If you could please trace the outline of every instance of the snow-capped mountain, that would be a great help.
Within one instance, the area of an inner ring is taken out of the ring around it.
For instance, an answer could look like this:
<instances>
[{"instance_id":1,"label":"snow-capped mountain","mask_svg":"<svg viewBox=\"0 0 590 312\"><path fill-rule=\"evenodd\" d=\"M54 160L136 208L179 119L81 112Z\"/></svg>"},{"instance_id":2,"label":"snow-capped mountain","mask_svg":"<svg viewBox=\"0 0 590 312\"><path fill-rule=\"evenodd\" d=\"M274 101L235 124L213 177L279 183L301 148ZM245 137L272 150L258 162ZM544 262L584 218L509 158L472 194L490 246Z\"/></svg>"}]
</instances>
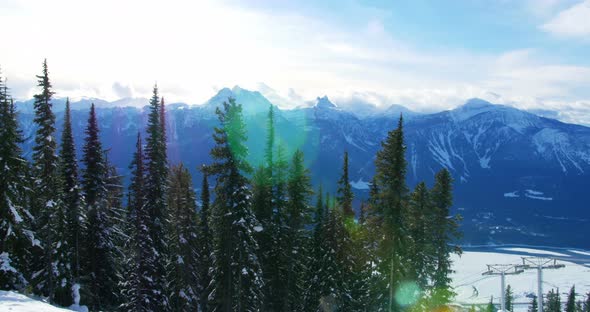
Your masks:
<instances>
[{"instance_id":1,"label":"snow-capped mountain","mask_svg":"<svg viewBox=\"0 0 590 312\"><path fill-rule=\"evenodd\" d=\"M473 99L453 110L432 114L419 114L397 105L374 114L357 115L338 106L325 97L318 97L313 105L290 110L276 110L277 140L289 152L299 149L303 150L315 184L333 192L341 169L343 151L349 151L351 183L357 192L357 204L367 196L368 183L374 174L374 157L387 133L396 126L399 113L403 114L407 149L408 183L410 187L423 180L431 184L435 173L442 168L449 168L455 180L455 211L463 215L464 242L473 244L492 243L520 243L588 248L587 237L589 230L587 186L590 180L590 128L564 123L506 106L492 104L479 99ZM215 108L230 96L243 105L249 136L250 161L255 165L261 162L266 131L266 115L271 102L258 92L249 91L236 86L232 89L224 88L203 105L194 106L178 103L167 105L167 127L170 163L184 162L192 171L196 188L201 182L197 167L210 161L209 150L213 146L212 129L216 124ZM144 131L148 111L139 105L132 107L114 107L108 102L97 106L103 144L112 149L110 158L125 175L131 158L137 131ZM26 103L17 103L21 109L20 119L26 139L25 150L31 151L35 130L32 113ZM82 144L88 104L72 103L75 140L80 148ZM57 108L58 140L61 130L63 113Z\"/></svg>"}]
</instances>

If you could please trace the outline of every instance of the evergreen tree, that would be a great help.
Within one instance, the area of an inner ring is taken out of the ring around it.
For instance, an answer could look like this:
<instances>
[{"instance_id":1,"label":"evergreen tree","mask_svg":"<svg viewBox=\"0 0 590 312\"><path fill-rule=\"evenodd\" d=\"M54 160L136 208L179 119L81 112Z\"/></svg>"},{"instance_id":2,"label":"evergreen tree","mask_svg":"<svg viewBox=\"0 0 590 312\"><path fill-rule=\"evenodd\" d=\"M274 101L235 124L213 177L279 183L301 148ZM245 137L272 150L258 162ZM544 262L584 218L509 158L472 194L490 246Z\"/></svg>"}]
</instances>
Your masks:
<instances>
[{"instance_id":1,"label":"evergreen tree","mask_svg":"<svg viewBox=\"0 0 590 312\"><path fill-rule=\"evenodd\" d=\"M85 238L84 280L86 287L82 288L83 294L82 299L85 305L92 309L106 309L117 305L117 273L116 261L117 253L114 238L115 232L112 208L108 200L107 179L109 175L107 163L104 156L102 146L99 137L99 130L94 103L92 104L85 133L86 134L82 160L85 166L82 176L82 186L87 206L87 220Z\"/></svg>"},{"instance_id":2,"label":"evergreen tree","mask_svg":"<svg viewBox=\"0 0 590 312\"><path fill-rule=\"evenodd\" d=\"M529 304L528 312L538 312L538 309L537 296L533 295L530 305Z\"/></svg>"},{"instance_id":3,"label":"evergreen tree","mask_svg":"<svg viewBox=\"0 0 590 312\"><path fill-rule=\"evenodd\" d=\"M551 289L547 294L546 297L545 306L544 311L549 312L561 312L561 301L558 290Z\"/></svg>"},{"instance_id":4,"label":"evergreen tree","mask_svg":"<svg viewBox=\"0 0 590 312\"><path fill-rule=\"evenodd\" d=\"M274 232L273 203L274 159L275 138L274 109L271 104L267 117L267 132L266 143L264 153L264 163L256 169L252 179L253 189L252 209L262 228L260 232L255 233L255 237L259 245L260 249L259 256L265 282L263 291L265 298L263 309L268 310L273 309L272 305L275 304L272 294L273 288L270 282L277 273L273 270Z\"/></svg>"},{"instance_id":5,"label":"evergreen tree","mask_svg":"<svg viewBox=\"0 0 590 312\"><path fill-rule=\"evenodd\" d=\"M148 226L155 250L154 251L157 258L155 263L156 269L154 280L155 284L158 289L156 293L162 296L155 301L160 304L159 310L165 310L168 305L165 275L166 277L166 262L168 258L168 253L165 232L167 225L167 204L166 195L168 183L167 178L168 169L167 164L165 137L165 133L163 129L163 118L161 115L161 104L157 86L154 86L152 98L150 99L149 108L146 146L145 151L147 164L146 173L146 203L150 216Z\"/></svg>"},{"instance_id":6,"label":"evergreen tree","mask_svg":"<svg viewBox=\"0 0 590 312\"><path fill-rule=\"evenodd\" d=\"M321 184L316 193L316 203L314 211L313 230L311 240L308 247L308 253L310 262L306 271L306 287L304 293L304 311L309 312L313 312L317 311L320 299L320 289L319 285L321 276L320 275L320 270L323 265L323 258L322 241L325 216L325 206L323 198L323 192Z\"/></svg>"},{"instance_id":7,"label":"evergreen tree","mask_svg":"<svg viewBox=\"0 0 590 312\"><path fill-rule=\"evenodd\" d=\"M565 312L576 312L576 297L575 286L576 285L572 286L568 295L568 298L566 303Z\"/></svg>"},{"instance_id":8,"label":"evergreen tree","mask_svg":"<svg viewBox=\"0 0 590 312\"><path fill-rule=\"evenodd\" d=\"M281 311L302 311L303 307L303 303L305 282L305 272L308 261L308 255L306 252L306 247L309 236L305 226L311 222L311 209L308 204L309 198L312 193L311 186L311 182L309 170L305 168L303 161L303 153L297 149L293 156L288 183L288 199L286 213L286 240L282 247L288 256L286 266L286 275L283 281L287 292L285 299L285 304Z\"/></svg>"},{"instance_id":9,"label":"evergreen tree","mask_svg":"<svg viewBox=\"0 0 590 312\"><path fill-rule=\"evenodd\" d=\"M323 252L319 274L318 284L320 302L316 304L316 309L322 311L350 311L351 302L350 299L350 282L354 264L351 257L351 240L344 223L343 212L337 207L329 207L327 213L325 222L322 231L322 238L320 248Z\"/></svg>"},{"instance_id":10,"label":"evergreen tree","mask_svg":"<svg viewBox=\"0 0 590 312\"><path fill-rule=\"evenodd\" d=\"M405 153L406 147L404 143L403 126L403 120L400 115L397 129L390 131L382 145L382 149L377 153L375 162L376 168L376 180L380 188L378 196L379 202L376 213L380 215L382 236L378 252L380 260L379 271L384 278L382 290L387 311L396 311L400 308L395 303L394 292L401 280L407 275L405 263L407 259L407 249L409 244L407 224L404 219L405 213L405 203L409 191L406 185L406 166Z\"/></svg>"},{"instance_id":11,"label":"evergreen tree","mask_svg":"<svg viewBox=\"0 0 590 312\"><path fill-rule=\"evenodd\" d=\"M204 169L201 196L201 208L199 212L199 227L197 236L199 249L199 264L198 268L199 272L199 287L200 295L199 299L200 311L205 312L209 312L208 296L209 296L211 280L210 268L212 267L213 239L209 223L210 217L210 198L208 178L206 171Z\"/></svg>"},{"instance_id":12,"label":"evergreen tree","mask_svg":"<svg viewBox=\"0 0 590 312\"><path fill-rule=\"evenodd\" d=\"M505 292L505 306L508 311L513 311L513 303L514 297L512 289L510 285L507 285Z\"/></svg>"},{"instance_id":13,"label":"evergreen tree","mask_svg":"<svg viewBox=\"0 0 590 312\"><path fill-rule=\"evenodd\" d=\"M69 263L72 269L72 274L74 282L78 282L81 274L80 269L81 246L82 230L82 222L84 215L82 208L83 203L81 197L78 179L78 166L72 129L71 119L70 104L69 99L67 99L64 115L64 122L61 143L60 159L61 163L61 176L63 183L64 205L67 223L65 240L66 240L70 249L69 253L71 256Z\"/></svg>"},{"instance_id":14,"label":"evergreen tree","mask_svg":"<svg viewBox=\"0 0 590 312\"><path fill-rule=\"evenodd\" d=\"M344 155L342 174L338 182L338 195L337 199L339 204L342 208L344 217L347 222L353 221L354 217L354 211L352 205L353 197L354 195L350 184L348 171L349 167L348 162L348 152L345 152Z\"/></svg>"},{"instance_id":15,"label":"evergreen tree","mask_svg":"<svg viewBox=\"0 0 590 312\"><path fill-rule=\"evenodd\" d=\"M494 304L493 303L493 297L491 297L489 302L486 308L486 312L496 312L497 310Z\"/></svg>"},{"instance_id":16,"label":"evergreen tree","mask_svg":"<svg viewBox=\"0 0 590 312\"><path fill-rule=\"evenodd\" d=\"M271 222L267 226L270 233L270 248L267 261L263 267L263 271L268 279L265 284L269 290L265 295L265 303L270 311L282 311L286 307L289 290L285 280L288 274L288 264L292 256L285 247L289 240L288 218L287 205L287 182L289 165L285 153L285 149L283 145L277 145L276 161L273 166L272 185L272 211ZM266 253L262 250L262 254Z\"/></svg>"},{"instance_id":17,"label":"evergreen tree","mask_svg":"<svg viewBox=\"0 0 590 312\"><path fill-rule=\"evenodd\" d=\"M55 116L52 111L52 97L54 93L50 82L46 59L43 64L42 74L38 76L38 86L42 89L39 94L34 95L35 116L34 121L38 126L35 135L35 145L33 149L33 174L34 180L31 208L31 212L35 220L33 230L37 232L43 244L43 252L33 255L32 272L35 293L48 297L50 301L63 305L67 305L72 302L67 295L70 291L71 276L67 264L69 260L67 241L63 240L66 223L62 197L62 192L56 141L54 137L55 129Z\"/></svg>"},{"instance_id":18,"label":"evergreen tree","mask_svg":"<svg viewBox=\"0 0 590 312\"><path fill-rule=\"evenodd\" d=\"M171 216L169 233L171 237L169 247L170 253L174 258L169 273L168 280L170 284L170 304L173 311L197 311L199 299L199 271L198 262L199 258L198 241L198 233L196 209L196 196L192 186L190 172L182 165L172 167L170 171L170 183L168 197L168 207Z\"/></svg>"},{"instance_id":19,"label":"evergreen tree","mask_svg":"<svg viewBox=\"0 0 590 312\"><path fill-rule=\"evenodd\" d=\"M28 178L28 166L22 155L22 151L19 145L23 142L21 133L19 129L14 104L9 98L8 89L4 81L0 75L0 289L15 290L23 290L28 284L29 273L27 264L30 257L30 249L35 249L40 252L38 241L31 230L32 217L27 207L27 198L29 194L26 182Z\"/></svg>"},{"instance_id":20,"label":"evergreen tree","mask_svg":"<svg viewBox=\"0 0 590 312\"><path fill-rule=\"evenodd\" d=\"M450 217L450 208L452 205L452 179L448 170L443 169L435 175L435 184L431 192L434 207L431 233L432 241L434 246L435 268L434 274L432 278L434 287L435 297L439 304L443 304L448 303L454 294L451 288L451 280L450 276L452 269L451 253L461 255L461 249L452 243L460 237L459 226L460 216Z\"/></svg>"},{"instance_id":21,"label":"evergreen tree","mask_svg":"<svg viewBox=\"0 0 590 312\"><path fill-rule=\"evenodd\" d=\"M410 257L412 265L412 269L413 279L416 280L421 289L425 289L434 269L432 264L437 260L432 257L433 252L431 243L432 239L429 234L429 230L432 225L430 213L432 206L430 195L425 183L421 182L415 188L411 196L409 203L409 229L412 239L412 243L410 247Z\"/></svg>"},{"instance_id":22,"label":"evergreen tree","mask_svg":"<svg viewBox=\"0 0 590 312\"><path fill-rule=\"evenodd\" d=\"M221 126L215 128L214 139L216 144L210 153L214 161L208 168L209 173L216 175L215 198L212 209L212 223L214 238L213 263L212 270L212 289L209 297L212 305L212 311L222 311L226 312L235 311L257 311L261 309L263 280L260 265L256 254L258 246L253 234L256 230L260 230L259 225L251 209L250 194L243 172L252 172L245 159L248 151L244 143L246 139L246 133L242 113L241 105L236 104L234 99L230 97L229 102L224 102L223 109L216 109Z\"/></svg>"},{"instance_id":23,"label":"evergreen tree","mask_svg":"<svg viewBox=\"0 0 590 312\"><path fill-rule=\"evenodd\" d=\"M590 293L587 293L586 296L583 306L583 308L585 312L589 312L590 310Z\"/></svg>"},{"instance_id":24,"label":"evergreen tree","mask_svg":"<svg viewBox=\"0 0 590 312\"><path fill-rule=\"evenodd\" d=\"M161 303L156 301L161 298L160 289L155 283L156 265L157 258L154 252L154 243L150 235L148 227L150 216L146 203L145 172L144 164L145 160L143 153L141 135L138 133L136 148L131 165L131 180L128 197L129 201L126 219L126 227L128 235L126 246L126 255L124 265L125 278L121 279L122 296L124 300L121 306L123 311L156 311Z\"/></svg>"}]
</instances>

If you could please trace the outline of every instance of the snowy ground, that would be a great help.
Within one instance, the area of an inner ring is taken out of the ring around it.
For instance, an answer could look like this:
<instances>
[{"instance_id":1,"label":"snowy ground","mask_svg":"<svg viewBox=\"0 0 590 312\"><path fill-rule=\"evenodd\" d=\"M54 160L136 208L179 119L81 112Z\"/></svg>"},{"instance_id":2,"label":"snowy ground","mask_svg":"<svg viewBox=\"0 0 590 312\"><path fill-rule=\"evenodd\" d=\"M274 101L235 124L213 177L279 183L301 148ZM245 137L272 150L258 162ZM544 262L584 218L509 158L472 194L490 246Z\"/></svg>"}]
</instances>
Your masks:
<instances>
[{"instance_id":1,"label":"snowy ground","mask_svg":"<svg viewBox=\"0 0 590 312\"><path fill-rule=\"evenodd\" d=\"M53 306L45 302L35 299L30 298L24 295L9 291L4 291L0 290L0 311L3 312L61 312L84 311L88 310L84 307L78 307L72 310L68 309L60 308Z\"/></svg>"},{"instance_id":2,"label":"snowy ground","mask_svg":"<svg viewBox=\"0 0 590 312\"><path fill-rule=\"evenodd\" d=\"M454 257L454 265L453 284L457 293L456 301L464 305L477 304L486 304L493 295L495 303L499 303L500 291L500 276L485 276L481 274L487 270L486 264L522 264L522 257L536 256L559 259L558 263L564 264L565 268L554 270L543 270L543 292L547 293L551 288L558 288L562 296L562 302L565 302L567 291L575 284L576 292L580 294L579 300L590 291L590 252L571 249L540 248L524 246L485 247L465 247L462 257ZM510 284L513 289L515 297L515 311L526 311L531 300L529 296L536 293L537 283L537 274L535 269L516 275L506 275L506 285Z\"/></svg>"}]
</instances>

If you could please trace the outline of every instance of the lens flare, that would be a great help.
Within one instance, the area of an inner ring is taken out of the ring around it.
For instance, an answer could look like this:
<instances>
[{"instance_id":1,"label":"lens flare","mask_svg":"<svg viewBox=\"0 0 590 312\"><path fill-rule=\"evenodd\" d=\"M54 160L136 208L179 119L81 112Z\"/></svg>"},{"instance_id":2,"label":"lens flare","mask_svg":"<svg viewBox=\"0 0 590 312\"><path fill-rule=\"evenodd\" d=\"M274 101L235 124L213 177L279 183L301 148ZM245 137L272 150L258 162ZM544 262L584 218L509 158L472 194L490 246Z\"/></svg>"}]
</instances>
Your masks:
<instances>
[{"instance_id":1,"label":"lens flare","mask_svg":"<svg viewBox=\"0 0 590 312\"><path fill-rule=\"evenodd\" d=\"M395 299L398 304L402 306L409 306L415 304L419 299L421 295L421 290L417 283L413 281L407 281L401 283L396 291L395 295Z\"/></svg>"}]
</instances>

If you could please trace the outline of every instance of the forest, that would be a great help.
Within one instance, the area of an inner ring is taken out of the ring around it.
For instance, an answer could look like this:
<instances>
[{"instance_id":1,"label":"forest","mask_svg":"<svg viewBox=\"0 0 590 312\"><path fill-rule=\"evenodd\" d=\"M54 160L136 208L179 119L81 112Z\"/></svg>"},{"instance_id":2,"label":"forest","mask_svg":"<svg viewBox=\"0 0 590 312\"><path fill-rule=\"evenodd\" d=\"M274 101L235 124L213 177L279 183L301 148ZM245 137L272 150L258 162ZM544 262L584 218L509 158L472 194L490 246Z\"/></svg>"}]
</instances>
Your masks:
<instances>
[{"instance_id":1,"label":"forest","mask_svg":"<svg viewBox=\"0 0 590 312\"><path fill-rule=\"evenodd\" d=\"M138 133L134 154L129 156L130 177L122 177L109 161L109 154L116 152L117 146L102 146L94 104L89 111L84 142L74 142L68 101L60 143L55 140L56 119L52 109L53 88L45 60L34 97L36 133L32 157L24 157L21 145L24 140L17 121L18 108L11 97L6 78L0 77L0 289L17 291L42 297L59 306L85 305L92 311L421 311L443 308L454 298L451 283L451 253L461 254L458 245L460 216L451 215L453 180L446 168L437 172L432 187L420 182L411 190L407 184L403 116L392 127L375 158L376 171L371 183L370 196L358 207L353 207L353 197L348 172L349 159L346 150L341 151L342 170L335 195L324 192L321 185L314 189L302 151L287 154L285 146L275 140L274 107L268 107L263 163L247 163L246 130L241 105L231 98L216 110L219 121L214 133L215 146L209 151L210 161L200 167L203 179L197 195L188 169L182 164L170 164L167 159L166 108L157 86L152 89L145 138ZM76 144L83 144L82 155L76 155Z\"/></svg>"}]
</instances>

